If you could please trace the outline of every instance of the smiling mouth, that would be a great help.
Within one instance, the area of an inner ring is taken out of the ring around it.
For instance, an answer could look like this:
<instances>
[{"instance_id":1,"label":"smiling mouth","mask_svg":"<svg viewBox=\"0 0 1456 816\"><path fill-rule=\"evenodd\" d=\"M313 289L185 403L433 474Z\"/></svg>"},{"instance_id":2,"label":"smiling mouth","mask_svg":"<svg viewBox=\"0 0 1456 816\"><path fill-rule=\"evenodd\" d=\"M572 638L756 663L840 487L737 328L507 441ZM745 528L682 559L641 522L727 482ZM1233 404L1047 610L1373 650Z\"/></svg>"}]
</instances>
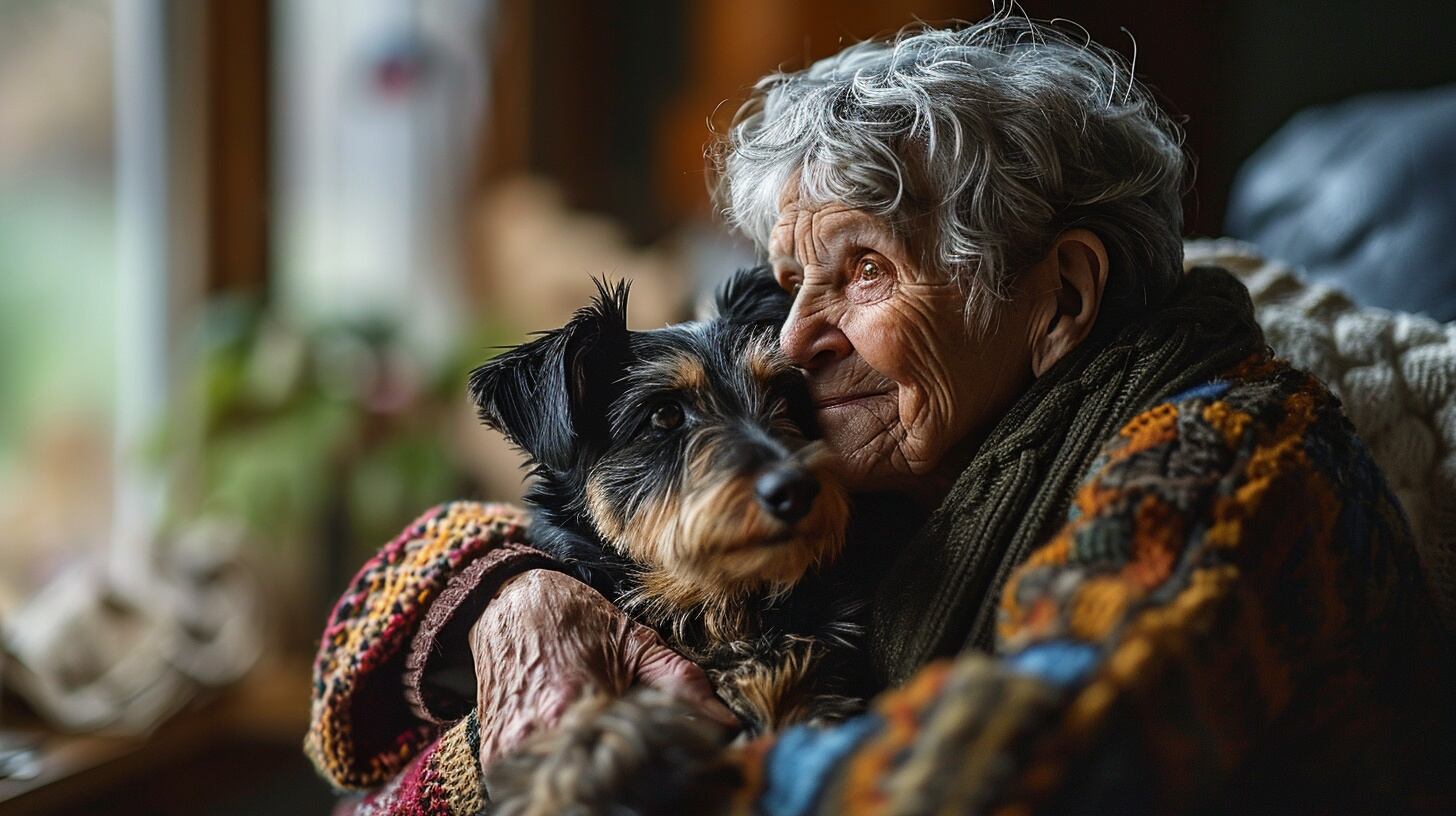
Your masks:
<instances>
[{"instance_id":1,"label":"smiling mouth","mask_svg":"<svg viewBox=\"0 0 1456 816\"><path fill-rule=\"evenodd\" d=\"M816 410L822 410L844 406L856 402L886 395L888 391L877 391L839 396L819 401L815 403Z\"/></svg>"}]
</instances>

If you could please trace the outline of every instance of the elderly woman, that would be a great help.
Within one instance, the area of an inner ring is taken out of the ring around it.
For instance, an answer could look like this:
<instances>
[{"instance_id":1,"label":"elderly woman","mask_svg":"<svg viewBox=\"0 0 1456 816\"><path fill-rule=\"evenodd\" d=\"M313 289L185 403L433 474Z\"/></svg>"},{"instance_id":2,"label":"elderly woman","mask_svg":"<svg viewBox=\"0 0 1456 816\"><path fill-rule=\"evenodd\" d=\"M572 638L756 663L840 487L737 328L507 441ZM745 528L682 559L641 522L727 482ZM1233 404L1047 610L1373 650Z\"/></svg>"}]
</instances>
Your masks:
<instances>
[{"instance_id":1,"label":"elderly woman","mask_svg":"<svg viewBox=\"0 0 1456 816\"><path fill-rule=\"evenodd\" d=\"M1177 130L1111 52L1003 16L959 31L914 29L888 41L859 43L802 71L764 78L715 152L719 201L729 221L758 242L794 304L781 332L782 350L808 373L824 433L857 492L904 497L918 514L864 518L854 553L872 603L866 658L887 689L867 714L830 729L794 729L725 756L738 772L737 806L773 813L1022 810L1440 809L1452 674L1402 513L1335 401L1317 380L1270 358L1243 287L1221 269L1182 270L1180 193L1188 170ZM369 808L462 813L481 806L480 769L535 729L548 728L583 687L663 686L723 717L700 672L526 544L524 517L507 508L458 503L431 511L367 566L330 621L318 663L311 756L337 785L375 790Z\"/></svg>"}]
</instances>

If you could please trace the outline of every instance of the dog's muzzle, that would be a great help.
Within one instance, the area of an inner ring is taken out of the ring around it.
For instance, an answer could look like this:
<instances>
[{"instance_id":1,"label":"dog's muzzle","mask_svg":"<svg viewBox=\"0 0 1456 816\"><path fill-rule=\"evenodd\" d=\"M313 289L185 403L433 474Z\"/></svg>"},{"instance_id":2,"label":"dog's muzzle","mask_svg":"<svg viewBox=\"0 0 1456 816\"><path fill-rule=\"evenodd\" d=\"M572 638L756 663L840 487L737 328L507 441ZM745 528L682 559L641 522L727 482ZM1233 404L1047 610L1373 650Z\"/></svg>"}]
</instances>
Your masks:
<instances>
[{"instance_id":1,"label":"dog's muzzle","mask_svg":"<svg viewBox=\"0 0 1456 816\"><path fill-rule=\"evenodd\" d=\"M787 524L794 524L809 513L821 488L819 480L808 470L796 464L786 464L772 467L759 475L755 483L755 494L760 505L773 517Z\"/></svg>"}]
</instances>

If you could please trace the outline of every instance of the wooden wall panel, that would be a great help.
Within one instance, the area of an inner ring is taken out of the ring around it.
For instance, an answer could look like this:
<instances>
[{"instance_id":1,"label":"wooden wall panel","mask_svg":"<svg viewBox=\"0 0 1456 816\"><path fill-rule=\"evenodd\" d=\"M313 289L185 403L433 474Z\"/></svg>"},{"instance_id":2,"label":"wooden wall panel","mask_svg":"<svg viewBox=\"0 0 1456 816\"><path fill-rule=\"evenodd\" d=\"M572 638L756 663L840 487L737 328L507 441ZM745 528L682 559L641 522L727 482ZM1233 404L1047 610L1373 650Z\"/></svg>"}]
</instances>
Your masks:
<instances>
[{"instance_id":1,"label":"wooden wall panel","mask_svg":"<svg viewBox=\"0 0 1456 816\"><path fill-rule=\"evenodd\" d=\"M269 260L270 146L270 17L268 0L230 0L206 4L206 98L208 175L207 262L207 291L262 291L267 284Z\"/></svg>"}]
</instances>

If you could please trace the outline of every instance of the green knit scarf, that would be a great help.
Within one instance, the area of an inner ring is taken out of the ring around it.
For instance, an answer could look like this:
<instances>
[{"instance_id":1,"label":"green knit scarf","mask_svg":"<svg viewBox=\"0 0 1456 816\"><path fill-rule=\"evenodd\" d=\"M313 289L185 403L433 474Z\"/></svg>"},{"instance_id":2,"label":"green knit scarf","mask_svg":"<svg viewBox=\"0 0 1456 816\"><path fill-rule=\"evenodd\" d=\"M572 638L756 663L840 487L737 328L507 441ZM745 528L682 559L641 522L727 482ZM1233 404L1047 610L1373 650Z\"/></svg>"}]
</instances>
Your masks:
<instances>
[{"instance_id":1,"label":"green knit scarf","mask_svg":"<svg viewBox=\"0 0 1456 816\"><path fill-rule=\"evenodd\" d=\"M897 553L875 591L867 645L879 680L898 686L929 660L967 648L991 649L999 593L1013 569L1062 525L1076 487L1084 479L1099 449L1131 418L1169 395L1209 380L1265 346L1246 288L1225 270L1207 267L1191 269L1165 304L1132 320L1103 319L1094 334L1033 384L999 420L941 504Z\"/></svg>"}]
</instances>

